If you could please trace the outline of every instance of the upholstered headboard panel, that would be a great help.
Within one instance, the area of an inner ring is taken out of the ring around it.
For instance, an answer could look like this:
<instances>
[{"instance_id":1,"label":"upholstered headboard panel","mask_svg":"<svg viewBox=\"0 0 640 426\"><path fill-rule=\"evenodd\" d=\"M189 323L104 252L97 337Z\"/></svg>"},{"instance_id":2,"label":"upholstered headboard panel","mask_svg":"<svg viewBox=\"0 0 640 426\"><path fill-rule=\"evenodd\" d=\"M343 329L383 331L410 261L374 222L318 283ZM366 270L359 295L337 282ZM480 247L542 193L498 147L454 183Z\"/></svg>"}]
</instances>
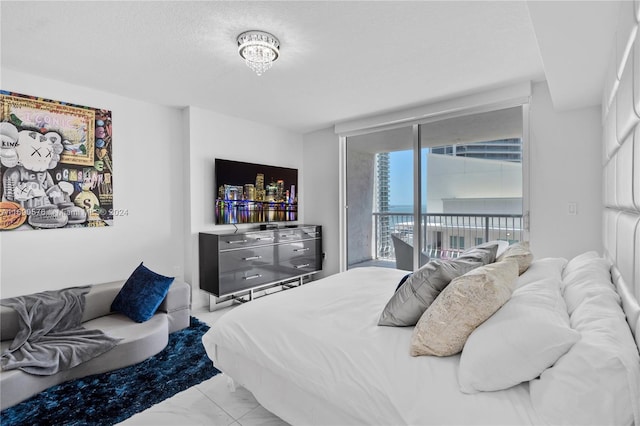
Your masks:
<instances>
[{"instance_id":1,"label":"upholstered headboard panel","mask_svg":"<svg viewBox=\"0 0 640 426\"><path fill-rule=\"evenodd\" d=\"M616 38L603 97L603 202L604 206L603 223L604 256L613 261L612 277L621 297L624 310L638 346L640 348L640 251L640 33L637 28L640 17L640 2L621 2L621 12L618 24Z\"/></svg>"}]
</instances>

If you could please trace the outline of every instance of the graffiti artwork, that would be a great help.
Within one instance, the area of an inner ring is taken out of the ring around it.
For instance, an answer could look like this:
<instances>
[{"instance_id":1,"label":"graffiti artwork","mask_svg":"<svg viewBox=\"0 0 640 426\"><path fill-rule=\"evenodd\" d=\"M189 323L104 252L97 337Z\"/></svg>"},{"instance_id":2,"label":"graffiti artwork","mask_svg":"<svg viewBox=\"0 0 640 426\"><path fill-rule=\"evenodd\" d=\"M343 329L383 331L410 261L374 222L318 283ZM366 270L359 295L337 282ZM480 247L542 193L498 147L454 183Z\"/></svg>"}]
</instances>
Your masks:
<instances>
[{"instance_id":1,"label":"graffiti artwork","mask_svg":"<svg viewBox=\"0 0 640 426\"><path fill-rule=\"evenodd\" d=\"M111 226L113 222L113 203L112 124L111 111L64 103L0 90L0 231L81 227L94 227Z\"/></svg>"}]
</instances>

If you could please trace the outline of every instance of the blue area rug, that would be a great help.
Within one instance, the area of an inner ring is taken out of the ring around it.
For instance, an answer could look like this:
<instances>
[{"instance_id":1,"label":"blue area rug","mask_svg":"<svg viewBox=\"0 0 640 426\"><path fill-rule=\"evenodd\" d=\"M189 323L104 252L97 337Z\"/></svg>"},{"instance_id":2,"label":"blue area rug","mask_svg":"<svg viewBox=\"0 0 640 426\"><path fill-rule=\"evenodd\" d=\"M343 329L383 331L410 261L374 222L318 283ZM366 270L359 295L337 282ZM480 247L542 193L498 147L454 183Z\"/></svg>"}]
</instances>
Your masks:
<instances>
[{"instance_id":1,"label":"blue area rug","mask_svg":"<svg viewBox=\"0 0 640 426\"><path fill-rule=\"evenodd\" d=\"M206 354L201 338L210 327L192 316L190 327L170 334L168 346L160 353L138 364L111 372L91 376L54 386L27 400L5 410L0 413L0 422L1 426L18 425L111 425L122 421L166 399L219 373Z\"/></svg>"}]
</instances>

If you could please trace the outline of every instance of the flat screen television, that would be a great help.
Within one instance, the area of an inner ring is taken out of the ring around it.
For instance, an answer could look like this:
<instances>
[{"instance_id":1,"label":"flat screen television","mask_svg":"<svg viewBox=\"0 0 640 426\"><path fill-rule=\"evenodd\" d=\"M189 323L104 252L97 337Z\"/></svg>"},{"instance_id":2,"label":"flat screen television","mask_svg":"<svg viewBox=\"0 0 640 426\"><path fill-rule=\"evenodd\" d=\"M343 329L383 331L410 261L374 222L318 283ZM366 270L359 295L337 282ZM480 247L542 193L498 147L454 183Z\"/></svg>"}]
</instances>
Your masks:
<instances>
[{"instance_id":1,"label":"flat screen television","mask_svg":"<svg viewBox=\"0 0 640 426\"><path fill-rule=\"evenodd\" d=\"M216 224L234 224L297 221L298 201L297 183L298 169L220 159L215 159L215 186L216 190L215 213Z\"/></svg>"}]
</instances>

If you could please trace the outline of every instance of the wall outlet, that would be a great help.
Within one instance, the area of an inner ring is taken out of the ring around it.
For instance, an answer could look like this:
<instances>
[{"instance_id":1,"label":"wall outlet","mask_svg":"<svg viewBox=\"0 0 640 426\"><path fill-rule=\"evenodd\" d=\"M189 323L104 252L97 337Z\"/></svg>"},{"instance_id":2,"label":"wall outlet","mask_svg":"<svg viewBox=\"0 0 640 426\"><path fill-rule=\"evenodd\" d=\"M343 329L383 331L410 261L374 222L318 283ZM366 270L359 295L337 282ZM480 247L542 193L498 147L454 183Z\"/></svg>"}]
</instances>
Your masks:
<instances>
[{"instance_id":1,"label":"wall outlet","mask_svg":"<svg viewBox=\"0 0 640 426\"><path fill-rule=\"evenodd\" d=\"M569 202L567 206L567 213L568 215L573 216L577 215L577 203L573 202Z\"/></svg>"}]
</instances>

